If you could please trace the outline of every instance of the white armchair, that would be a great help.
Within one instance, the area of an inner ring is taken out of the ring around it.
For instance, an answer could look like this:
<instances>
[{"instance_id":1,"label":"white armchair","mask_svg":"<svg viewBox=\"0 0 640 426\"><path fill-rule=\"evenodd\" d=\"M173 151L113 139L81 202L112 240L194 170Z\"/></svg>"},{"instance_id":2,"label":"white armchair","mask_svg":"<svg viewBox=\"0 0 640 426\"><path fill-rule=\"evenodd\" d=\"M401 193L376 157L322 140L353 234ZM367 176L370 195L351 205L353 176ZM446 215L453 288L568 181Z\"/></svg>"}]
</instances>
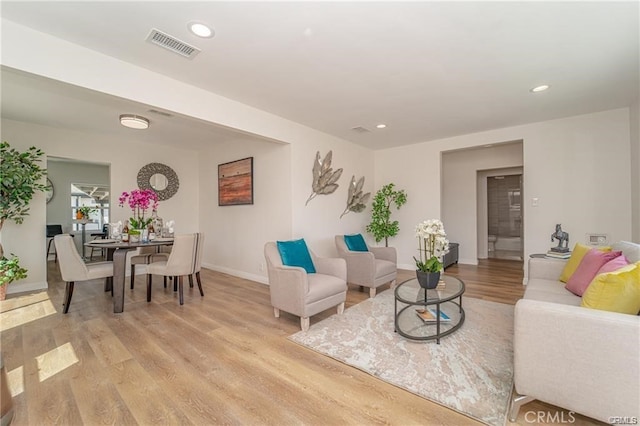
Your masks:
<instances>
[{"instance_id":1,"label":"white armchair","mask_svg":"<svg viewBox=\"0 0 640 426\"><path fill-rule=\"evenodd\" d=\"M347 289L346 280L347 274L345 260L336 258L324 258L318 257L309 250L316 272L309 275L303 267L284 266L277 245L273 242L267 242L264 248L269 280L271 301L276 319L280 316L280 310L299 316L301 320L301 329L304 331L308 330L310 322L309 317L337 305L337 314L343 314Z\"/></svg>"},{"instance_id":2,"label":"white armchair","mask_svg":"<svg viewBox=\"0 0 640 426\"><path fill-rule=\"evenodd\" d=\"M347 266L347 283L369 288L370 297L375 297L377 288L387 283L391 282L391 287L395 286L397 274L397 255L395 247L371 247L367 246L368 251L351 251L347 246L344 239L344 235L335 235L335 243L338 254L341 258L345 259Z\"/></svg>"}]
</instances>

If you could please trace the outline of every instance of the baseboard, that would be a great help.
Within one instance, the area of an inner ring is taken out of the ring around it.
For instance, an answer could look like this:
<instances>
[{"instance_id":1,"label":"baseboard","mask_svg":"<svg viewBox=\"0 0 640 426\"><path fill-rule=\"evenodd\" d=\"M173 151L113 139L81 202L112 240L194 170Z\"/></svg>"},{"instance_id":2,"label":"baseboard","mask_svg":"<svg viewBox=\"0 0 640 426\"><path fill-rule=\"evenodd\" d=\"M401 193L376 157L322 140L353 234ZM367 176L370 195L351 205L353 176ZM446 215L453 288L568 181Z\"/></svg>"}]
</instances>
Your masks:
<instances>
[{"instance_id":1,"label":"baseboard","mask_svg":"<svg viewBox=\"0 0 640 426\"><path fill-rule=\"evenodd\" d=\"M268 277L262 276L241 271L230 268L220 266L206 263L203 263L202 266L209 269L219 272L225 273L230 275L264 284L268 285Z\"/></svg>"},{"instance_id":2,"label":"baseboard","mask_svg":"<svg viewBox=\"0 0 640 426\"><path fill-rule=\"evenodd\" d=\"M37 282L20 284L16 284L16 283L8 285L7 290L7 294L16 294L20 293L31 292L41 290L48 290L48 284L45 280L44 282Z\"/></svg>"}]
</instances>

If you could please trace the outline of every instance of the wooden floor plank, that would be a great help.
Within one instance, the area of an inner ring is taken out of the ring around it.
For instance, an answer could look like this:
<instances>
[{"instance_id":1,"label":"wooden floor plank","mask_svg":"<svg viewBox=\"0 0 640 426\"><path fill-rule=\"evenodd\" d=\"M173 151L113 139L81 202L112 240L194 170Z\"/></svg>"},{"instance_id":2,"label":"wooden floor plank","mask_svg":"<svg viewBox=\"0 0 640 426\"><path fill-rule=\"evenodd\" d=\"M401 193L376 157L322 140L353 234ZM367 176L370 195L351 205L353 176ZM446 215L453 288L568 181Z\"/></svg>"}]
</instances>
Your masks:
<instances>
[{"instance_id":1,"label":"wooden floor plank","mask_svg":"<svg viewBox=\"0 0 640 426\"><path fill-rule=\"evenodd\" d=\"M377 379L359 370L291 342L286 337L300 330L299 317L283 312L279 319L273 316L268 286L206 269L201 272L205 296L185 282L185 303L181 306L171 284L165 290L160 277L154 277L152 302L146 302L146 281L143 275L137 276L134 289L125 288L125 313L114 315L111 295L103 291L103 280L96 280L76 286L68 315L61 314L64 286L55 263L48 262L49 292L17 297L0 305L2 318L0 338L7 371L23 372L23 391L14 397L16 416L13 425L86 424L131 424L344 425L455 425L478 424L474 420ZM453 265L444 272L459 277L467 284L465 296L512 304L522 297L522 262L487 260L475 265ZM530 411L569 413L549 405L533 401L523 407L517 424L526 425L525 412ZM368 292L350 285L345 306L350 307L368 298ZM336 313L335 308L311 317L311 325ZM415 271L399 270L398 282L415 277ZM600 423L577 415L577 423L588 425ZM389 284L378 290L387 292Z\"/></svg>"}]
</instances>

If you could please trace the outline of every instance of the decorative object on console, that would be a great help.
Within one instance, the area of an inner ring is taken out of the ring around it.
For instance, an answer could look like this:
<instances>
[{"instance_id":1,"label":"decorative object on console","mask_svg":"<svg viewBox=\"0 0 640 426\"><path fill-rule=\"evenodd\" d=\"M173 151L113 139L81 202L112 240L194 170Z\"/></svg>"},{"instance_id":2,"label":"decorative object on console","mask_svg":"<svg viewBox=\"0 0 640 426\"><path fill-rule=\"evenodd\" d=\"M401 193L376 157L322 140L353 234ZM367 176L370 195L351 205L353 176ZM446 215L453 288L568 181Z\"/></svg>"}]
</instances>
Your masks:
<instances>
[{"instance_id":1,"label":"decorative object on console","mask_svg":"<svg viewBox=\"0 0 640 426\"><path fill-rule=\"evenodd\" d=\"M569 233L563 231L560 224L556 224L555 232L551 236L551 243L554 239L558 239L558 245L555 247L551 247L551 251L555 252L564 253L569 251L568 247L569 239Z\"/></svg>"},{"instance_id":2,"label":"decorative object on console","mask_svg":"<svg viewBox=\"0 0 640 426\"><path fill-rule=\"evenodd\" d=\"M179 180L177 175L171 167L160 163L150 163L141 168L137 176L137 183L139 188L145 190L151 190L157 193L158 201L163 201L169 199L176 194L179 188Z\"/></svg>"},{"instance_id":3,"label":"decorative object on console","mask_svg":"<svg viewBox=\"0 0 640 426\"><path fill-rule=\"evenodd\" d=\"M384 239L385 241L385 247L388 247L388 238L398 235L399 227L398 221L391 221L391 205L395 204L397 210L407 202L407 196L404 190L394 191L395 184L389 183L378 190L374 197L372 205L372 216L371 223L366 227L366 231L372 234L377 243Z\"/></svg>"},{"instance_id":4,"label":"decorative object on console","mask_svg":"<svg viewBox=\"0 0 640 426\"><path fill-rule=\"evenodd\" d=\"M129 192L123 192L119 198L119 204L122 208L126 202L132 210L133 215L129 220L130 229L146 229L153 219L152 217L145 218L147 210L151 208L155 210L158 206L158 195L153 189L136 189Z\"/></svg>"},{"instance_id":5,"label":"decorative object on console","mask_svg":"<svg viewBox=\"0 0 640 426\"><path fill-rule=\"evenodd\" d=\"M306 205L314 198L318 195L328 195L336 191L339 186L337 182L341 176L343 169L341 168L334 171L331 169L332 153L330 150L322 161L321 159L319 150L316 155L312 171L313 177L312 188L312 192L305 204Z\"/></svg>"},{"instance_id":6,"label":"decorative object on console","mask_svg":"<svg viewBox=\"0 0 640 426\"><path fill-rule=\"evenodd\" d=\"M365 176L361 177L356 184L355 177L356 176L352 176L348 191L347 204L346 208L343 212L340 217L341 218L346 214L351 211L359 213L363 211L366 207L366 204L371 196L370 192L363 194L362 189L364 184Z\"/></svg>"},{"instance_id":7,"label":"decorative object on console","mask_svg":"<svg viewBox=\"0 0 640 426\"><path fill-rule=\"evenodd\" d=\"M449 251L449 245L443 223L437 219L424 221L416 226L416 236L419 241L419 251L420 259L414 258L417 268L416 275L421 286L425 288L435 288L438 283L440 272L443 268L442 258ZM437 279L433 276L429 277L425 273L437 273Z\"/></svg>"},{"instance_id":8,"label":"decorative object on console","mask_svg":"<svg viewBox=\"0 0 640 426\"><path fill-rule=\"evenodd\" d=\"M249 205L253 204L253 157L250 157L218 165L218 192L219 206L242 205Z\"/></svg>"}]
</instances>

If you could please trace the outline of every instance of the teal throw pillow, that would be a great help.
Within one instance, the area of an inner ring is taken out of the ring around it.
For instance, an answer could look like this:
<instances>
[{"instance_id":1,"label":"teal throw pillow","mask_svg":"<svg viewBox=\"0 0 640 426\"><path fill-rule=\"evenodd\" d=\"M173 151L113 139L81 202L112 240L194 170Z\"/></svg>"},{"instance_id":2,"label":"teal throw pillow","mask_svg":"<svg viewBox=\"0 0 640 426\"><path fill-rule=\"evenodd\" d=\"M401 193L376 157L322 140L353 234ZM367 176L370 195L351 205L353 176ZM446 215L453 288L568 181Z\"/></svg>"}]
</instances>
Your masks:
<instances>
[{"instance_id":1,"label":"teal throw pillow","mask_svg":"<svg viewBox=\"0 0 640 426\"><path fill-rule=\"evenodd\" d=\"M277 241L277 245L282 261L285 266L290 266L301 267L305 269L307 273L316 273L316 271L310 254L303 238L298 240L286 241Z\"/></svg>"},{"instance_id":2,"label":"teal throw pillow","mask_svg":"<svg viewBox=\"0 0 640 426\"><path fill-rule=\"evenodd\" d=\"M362 235L360 234L356 234L354 235L345 235L344 238L345 243L350 251L354 251L367 252L368 248L366 244Z\"/></svg>"}]
</instances>

